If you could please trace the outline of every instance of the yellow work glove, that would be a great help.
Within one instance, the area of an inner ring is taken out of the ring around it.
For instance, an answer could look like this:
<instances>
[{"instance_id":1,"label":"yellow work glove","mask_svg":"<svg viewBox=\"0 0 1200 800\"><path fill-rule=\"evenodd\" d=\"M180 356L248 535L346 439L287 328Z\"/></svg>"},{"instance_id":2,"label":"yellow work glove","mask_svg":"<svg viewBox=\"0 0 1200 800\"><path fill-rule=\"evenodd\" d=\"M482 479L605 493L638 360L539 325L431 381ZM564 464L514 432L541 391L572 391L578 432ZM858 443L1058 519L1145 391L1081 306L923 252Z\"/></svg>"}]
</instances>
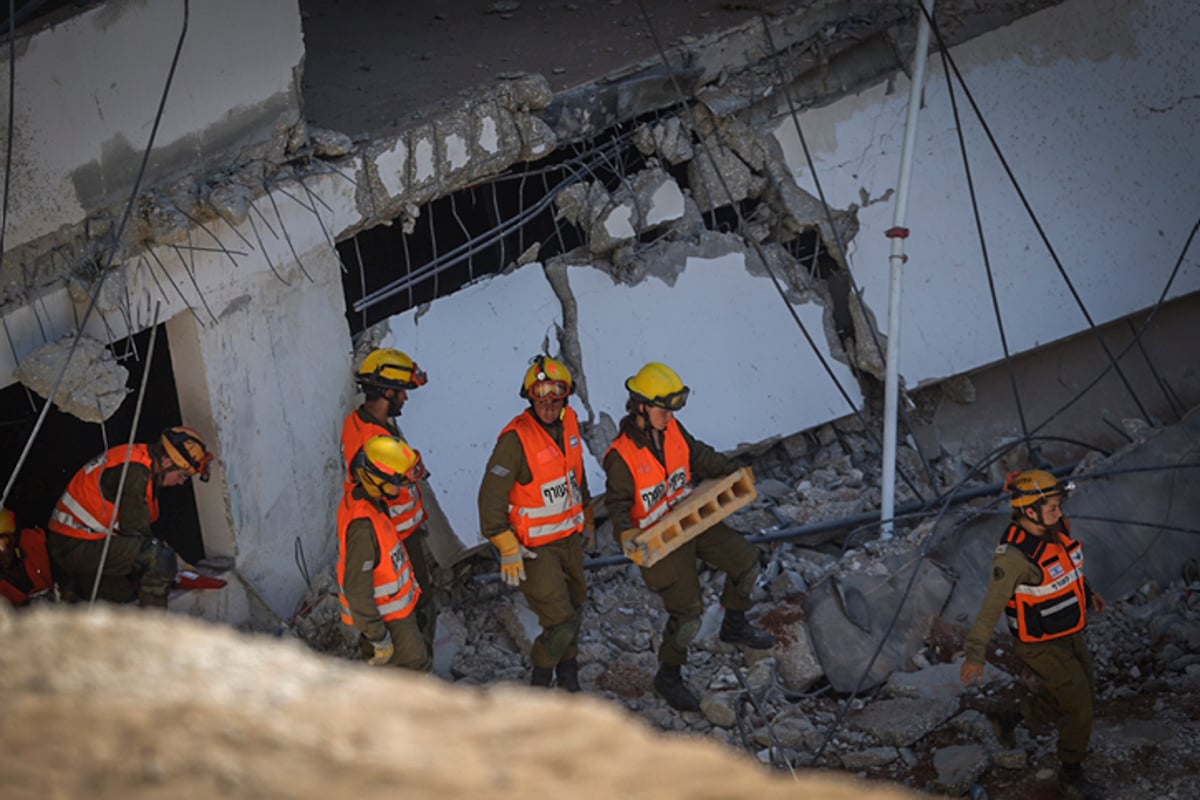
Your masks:
<instances>
[{"instance_id":1,"label":"yellow work glove","mask_svg":"<svg viewBox=\"0 0 1200 800\"><path fill-rule=\"evenodd\" d=\"M390 632L385 631L383 638L378 640L368 640L368 642L374 649L374 655L368 659L368 664L374 666L382 666L387 664L391 659L394 653L394 647Z\"/></svg>"},{"instance_id":2,"label":"yellow work glove","mask_svg":"<svg viewBox=\"0 0 1200 800\"><path fill-rule=\"evenodd\" d=\"M619 538L623 552L629 559L640 566L644 561L648 553L647 549L645 545L634 541L641 532L638 528L631 528L625 530L620 534Z\"/></svg>"},{"instance_id":3,"label":"yellow work glove","mask_svg":"<svg viewBox=\"0 0 1200 800\"><path fill-rule=\"evenodd\" d=\"M585 551L589 553L595 552L596 548L595 519L595 515L594 508L592 503L588 503L584 508L583 546Z\"/></svg>"},{"instance_id":4,"label":"yellow work glove","mask_svg":"<svg viewBox=\"0 0 1200 800\"><path fill-rule=\"evenodd\" d=\"M511 530L507 530L490 539L500 555L500 565L502 581L511 586L516 587L527 578L524 565L524 558L535 559L537 555L522 545Z\"/></svg>"}]
</instances>

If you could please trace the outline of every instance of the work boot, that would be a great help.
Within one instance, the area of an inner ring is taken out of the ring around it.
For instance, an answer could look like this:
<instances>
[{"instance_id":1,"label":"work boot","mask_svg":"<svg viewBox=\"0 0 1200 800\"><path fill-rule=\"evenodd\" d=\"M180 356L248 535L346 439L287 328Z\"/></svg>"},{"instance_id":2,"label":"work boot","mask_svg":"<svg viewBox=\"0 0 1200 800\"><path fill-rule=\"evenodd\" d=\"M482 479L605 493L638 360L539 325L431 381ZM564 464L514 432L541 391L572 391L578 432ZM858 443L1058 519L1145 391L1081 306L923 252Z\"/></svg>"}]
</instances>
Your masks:
<instances>
[{"instance_id":1,"label":"work boot","mask_svg":"<svg viewBox=\"0 0 1200 800\"><path fill-rule=\"evenodd\" d=\"M561 660L556 667L556 674L557 676L556 687L571 693L576 693L581 691L578 673L578 663L576 658Z\"/></svg>"},{"instance_id":2,"label":"work boot","mask_svg":"<svg viewBox=\"0 0 1200 800\"><path fill-rule=\"evenodd\" d=\"M669 706L679 711L700 711L700 699L682 679L681 666L662 664L654 679L654 687L657 693L666 700Z\"/></svg>"},{"instance_id":3,"label":"work boot","mask_svg":"<svg viewBox=\"0 0 1200 800\"><path fill-rule=\"evenodd\" d=\"M1082 798L1086 800L1096 796L1092 791L1091 784L1087 781L1081 764L1072 764L1062 763L1058 776L1059 787L1065 792L1068 797Z\"/></svg>"},{"instance_id":4,"label":"work boot","mask_svg":"<svg viewBox=\"0 0 1200 800\"><path fill-rule=\"evenodd\" d=\"M724 642L744 645L753 649L768 649L775 645L776 641L774 637L765 631L756 627L747 620L743 611L726 610L719 634L719 639Z\"/></svg>"},{"instance_id":5,"label":"work boot","mask_svg":"<svg viewBox=\"0 0 1200 800\"><path fill-rule=\"evenodd\" d=\"M994 702L984 712L986 718L990 724L997 740L1004 749L1011 750L1016 747L1015 736L1015 728L1022 720L1019 704L1014 702Z\"/></svg>"},{"instance_id":6,"label":"work boot","mask_svg":"<svg viewBox=\"0 0 1200 800\"><path fill-rule=\"evenodd\" d=\"M548 688L551 687L554 675L553 669L548 667L539 667L535 666L532 671L531 686Z\"/></svg>"}]
</instances>

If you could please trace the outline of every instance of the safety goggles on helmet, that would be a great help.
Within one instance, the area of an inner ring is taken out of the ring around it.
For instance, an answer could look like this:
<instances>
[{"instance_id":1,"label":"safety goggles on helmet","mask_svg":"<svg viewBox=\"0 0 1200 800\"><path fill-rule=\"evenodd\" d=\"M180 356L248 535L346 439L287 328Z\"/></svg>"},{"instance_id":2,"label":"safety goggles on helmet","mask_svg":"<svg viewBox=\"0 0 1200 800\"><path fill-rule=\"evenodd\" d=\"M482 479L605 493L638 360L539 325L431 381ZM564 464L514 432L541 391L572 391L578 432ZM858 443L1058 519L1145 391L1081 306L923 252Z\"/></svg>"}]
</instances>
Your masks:
<instances>
[{"instance_id":1,"label":"safety goggles on helmet","mask_svg":"<svg viewBox=\"0 0 1200 800\"><path fill-rule=\"evenodd\" d=\"M534 383L529 387L528 392L529 396L538 399L549 399L558 400L568 398L571 388L569 383L559 380L542 380Z\"/></svg>"},{"instance_id":2,"label":"safety goggles on helmet","mask_svg":"<svg viewBox=\"0 0 1200 800\"><path fill-rule=\"evenodd\" d=\"M645 400L649 405L671 411L679 411L685 406L690 392L689 388L685 386L680 390L664 396L655 398L646 398Z\"/></svg>"},{"instance_id":3,"label":"safety goggles on helmet","mask_svg":"<svg viewBox=\"0 0 1200 800\"><path fill-rule=\"evenodd\" d=\"M166 454L175 467L186 471L189 476L197 474L202 482L208 482L210 478L210 463L214 456L209 452L196 432L184 426L174 426L163 431L161 443Z\"/></svg>"},{"instance_id":4,"label":"safety goggles on helmet","mask_svg":"<svg viewBox=\"0 0 1200 800\"><path fill-rule=\"evenodd\" d=\"M399 486L417 483L429 477L429 473L418 454L417 459L409 469L403 473L393 472L384 468L368 458L362 458L362 466L367 475L373 479L376 485L388 484Z\"/></svg>"}]
</instances>

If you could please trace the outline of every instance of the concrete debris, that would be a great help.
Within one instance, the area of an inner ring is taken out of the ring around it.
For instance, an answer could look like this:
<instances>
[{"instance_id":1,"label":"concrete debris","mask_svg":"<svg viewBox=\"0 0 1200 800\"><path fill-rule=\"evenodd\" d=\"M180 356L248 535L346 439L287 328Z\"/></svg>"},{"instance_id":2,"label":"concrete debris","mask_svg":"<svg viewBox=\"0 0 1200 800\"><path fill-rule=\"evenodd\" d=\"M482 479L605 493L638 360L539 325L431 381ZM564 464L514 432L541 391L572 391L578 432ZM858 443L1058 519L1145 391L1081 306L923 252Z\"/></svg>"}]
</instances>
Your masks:
<instances>
[{"instance_id":1,"label":"concrete debris","mask_svg":"<svg viewBox=\"0 0 1200 800\"><path fill-rule=\"evenodd\" d=\"M80 336L67 370L63 373L75 336L68 336L60 341L43 345L20 362L13 374L19 381L43 398L48 398L61 373L62 380L53 401L60 410L87 422L98 423L109 419L121 405L127 393L128 370L116 362L110 350L100 342L87 336Z\"/></svg>"},{"instance_id":2,"label":"concrete debris","mask_svg":"<svg viewBox=\"0 0 1200 800\"><path fill-rule=\"evenodd\" d=\"M990 760L983 748L974 744L943 747L934 754L933 764L937 772L935 788L955 796L963 794L984 772L989 766Z\"/></svg>"},{"instance_id":3,"label":"concrete debris","mask_svg":"<svg viewBox=\"0 0 1200 800\"><path fill-rule=\"evenodd\" d=\"M702 142L697 157L687 163L688 184L694 200L701 211L706 212L760 195L766 184L765 179L754 173L734 152L713 137Z\"/></svg>"},{"instance_id":4,"label":"concrete debris","mask_svg":"<svg viewBox=\"0 0 1200 800\"><path fill-rule=\"evenodd\" d=\"M766 763L845 769L929 791L957 793L983 783L994 796L1037 796L1038 769L1056 764L1054 733L1018 726L1015 750L1003 750L980 710L989 699L1018 697L1011 642L1004 634L993 640L983 683L964 689L959 682L962 639L983 594L1000 519L983 517L986 535L976 548L969 525L956 528L932 548L933 524L923 522L888 543L832 532L842 541L822 543L820 537L763 546L764 565L750 617L780 642L768 652L742 651L719 641L721 575L706 569L699 574L705 609L684 677L701 696L702 714L677 714L651 690L665 613L632 564L591 570L579 654L584 691L627 708L655 728L699 735L748 750ZM1089 759L1107 776L1120 775L1121 764L1146 761L1138 776L1123 779L1118 796L1135 800L1198 796L1200 779L1190 743L1200 708L1200 564L1187 562L1185 547L1176 548L1169 568L1125 553L1111 566L1103 551L1116 537L1107 537L1102 547L1088 543L1089 575L1106 582L1119 572L1130 572L1127 591L1109 592L1106 613L1090 617L1087 634L1097 673L1097 719ZM872 497L878 478L868 463L879 460L862 425L848 418L756 451L752 459L761 484L760 499L729 518L734 527L751 533L802 523L847 488ZM528 683L528 640L539 631L518 594L491 583L441 617L455 645L449 672L460 684ZM1168 436L1149 434L1123 457L1165 464L1194 448L1196 418L1189 417ZM847 616L845 599L855 592L864 604L869 631L861 631ZM903 610L861 689L858 682L899 606ZM1081 488L1072 500L1072 512L1086 513L1089 495ZM617 553L610 531L601 531L602 556ZM964 604L943 604L951 589L968 597ZM957 553L953 576L937 562ZM948 474L942 462L933 464L935 481ZM902 597L913 569L919 570L908 597ZM1183 498L1181 514L1195 513ZM882 693L862 694L882 682Z\"/></svg>"},{"instance_id":5,"label":"concrete debris","mask_svg":"<svg viewBox=\"0 0 1200 800\"><path fill-rule=\"evenodd\" d=\"M634 133L633 142L641 153L648 156L657 155L670 164L677 165L691 160L694 156L690 130L676 115L650 125L642 125Z\"/></svg>"},{"instance_id":6,"label":"concrete debris","mask_svg":"<svg viewBox=\"0 0 1200 800\"><path fill-rule=\"evenodd\" d=\"M237 226L244 222L249 213L254 198L253 194L247 187L234 183L223 183L214 187L208 197L208 203L222 219L233 226Z\"/></svg>"},{"instance_id":7,"label":"concrete debris","mask_svg":"<svg viewBox=\"0 0 1200 800\"><path fill-rule=\"evenodd\" d=\"M354 151L354 143L351 137L343 133L322 128L311 126L308 132L314 155L320 158L338 158L349 154Z\"/></svg>"}]
</instances>

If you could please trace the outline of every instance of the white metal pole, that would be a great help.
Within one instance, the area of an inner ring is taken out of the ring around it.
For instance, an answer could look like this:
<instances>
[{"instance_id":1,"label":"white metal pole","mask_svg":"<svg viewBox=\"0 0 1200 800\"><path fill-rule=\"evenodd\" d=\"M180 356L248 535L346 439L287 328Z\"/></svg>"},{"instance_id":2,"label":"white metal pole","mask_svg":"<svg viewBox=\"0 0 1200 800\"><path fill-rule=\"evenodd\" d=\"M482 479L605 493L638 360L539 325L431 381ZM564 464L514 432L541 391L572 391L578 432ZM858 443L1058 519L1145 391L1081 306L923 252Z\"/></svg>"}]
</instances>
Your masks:
<instances>
[{"instance_id":1,"label":"white metal pole","mask_svg":"<svg viewBox=\"0 0 1200 800\"><path fill-rule=\"evenodd\" d=\"M892 539L895 502L896 454L898 403L902 268L907 259L904 253L904 240L909 233L905 226L908 193L915 142L915 136L925 75L930 36L929 19L932 15L934 0L922 0L925 11L919 18L916 48L913 59L912 76L892 227L886 234L891 238L890 277L884 408L884 421L881 490L881 539Z\"/></svg>"}]
</instances>

